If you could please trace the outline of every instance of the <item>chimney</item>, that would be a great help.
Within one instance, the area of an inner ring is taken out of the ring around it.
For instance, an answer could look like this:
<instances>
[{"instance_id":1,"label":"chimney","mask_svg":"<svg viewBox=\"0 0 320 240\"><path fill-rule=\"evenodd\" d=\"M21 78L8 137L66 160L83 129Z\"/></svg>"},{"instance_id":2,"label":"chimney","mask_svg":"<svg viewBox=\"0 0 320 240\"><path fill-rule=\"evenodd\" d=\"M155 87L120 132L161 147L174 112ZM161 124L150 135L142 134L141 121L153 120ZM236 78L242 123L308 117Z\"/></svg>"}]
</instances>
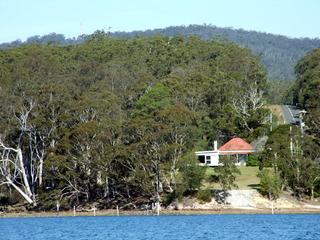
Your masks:
<instances>
[{"instance_id":1,"label":"chimney","mask_svg":"<svg viewBox=\"0 0 320 240\"><path fill-rule=\"evenodd\" d=\"M214 151L217 151L218 149L218 144L216 139L214 142Z\"/></svg>"}]
</instances>

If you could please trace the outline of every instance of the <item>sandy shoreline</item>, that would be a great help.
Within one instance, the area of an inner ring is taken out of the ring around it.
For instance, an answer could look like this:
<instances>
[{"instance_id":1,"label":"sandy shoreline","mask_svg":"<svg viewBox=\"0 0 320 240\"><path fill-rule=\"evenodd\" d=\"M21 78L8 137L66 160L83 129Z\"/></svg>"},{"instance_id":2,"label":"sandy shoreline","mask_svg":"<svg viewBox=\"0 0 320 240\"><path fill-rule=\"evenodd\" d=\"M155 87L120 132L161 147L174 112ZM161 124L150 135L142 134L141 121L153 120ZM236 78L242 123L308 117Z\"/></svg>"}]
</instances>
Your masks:
<instances>
[{"instance_id":1,"label":"sandy shoreline","mask_svg":"<svg viewBox=\"0 0 320 240\"><path fill-rule=\"evenodd\" d=\"M252 209L230 208L224 208L220 209L202 209L168 210L162 210L159 215L200 215L239 214L272 214L271 209ZM93 212L76 212L74 216L74 211L61 211L58 213L54 211L29 211L27 212L4 212L0 213L0 218L30 217L61 217L88 216L94 216ZM320 209L310 208L289 208L285 209L275 209L273 214L320 214ZM157 214L150 211L144 211L132 210L130 211L120 211L119 216L151 216ZM116 209L110 209L108 210L96 210L95 216L118 216Z\"/></svg>"}]
</instances>

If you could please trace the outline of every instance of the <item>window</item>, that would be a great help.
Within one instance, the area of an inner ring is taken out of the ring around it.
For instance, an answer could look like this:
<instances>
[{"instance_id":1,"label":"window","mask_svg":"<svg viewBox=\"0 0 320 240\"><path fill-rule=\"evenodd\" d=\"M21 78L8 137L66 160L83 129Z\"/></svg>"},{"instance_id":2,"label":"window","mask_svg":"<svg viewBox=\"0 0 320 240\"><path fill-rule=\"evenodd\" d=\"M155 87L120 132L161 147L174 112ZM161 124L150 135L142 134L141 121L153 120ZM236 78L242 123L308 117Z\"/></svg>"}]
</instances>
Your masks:
<instances>
[{"instance_id":1,"label":"window","mask_svg":"<svg viewBox=\"0 0 320 240\"><path fill-rule=\"evenodd\" d=\"M199 162L204 164L205 162L205 156L202 155L198 156L198 158Z\"/></svg>"},{"instance_id":2,"label":"window","mask_svg":"<svg viewBox=\"0 0 320 240\"><path fill-rule=\"evenodd\" d=\"M206 156L206 164L211 164L211 156Z\"/></svg>"}]
</instances>

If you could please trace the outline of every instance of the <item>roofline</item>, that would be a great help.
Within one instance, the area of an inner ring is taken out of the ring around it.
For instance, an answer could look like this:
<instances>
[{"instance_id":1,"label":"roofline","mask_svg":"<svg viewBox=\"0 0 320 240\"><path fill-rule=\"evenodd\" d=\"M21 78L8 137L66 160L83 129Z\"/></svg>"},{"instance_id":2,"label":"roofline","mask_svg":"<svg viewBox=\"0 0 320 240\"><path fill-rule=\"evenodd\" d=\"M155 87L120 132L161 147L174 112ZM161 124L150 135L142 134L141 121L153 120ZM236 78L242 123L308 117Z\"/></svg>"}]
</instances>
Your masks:
<instances>
[{"instance_id":1,"label":"roofline","mask_svg":"<svg viewBox=\"0 0 320 240\"><path fill-rule=\"evenodd\" d=\"M254 153L258 151L254 150L250 149L251 150L224 150L226 151L221 150L213 151L215 150L211 151L196 151L195 153L196 155L207 154L213 154L213 153L217 154L221 154L236 153L234 154L242 153L246 154L247 153Z\"/></svg>"},{"instance_id":2,"label":"roofline","mask_svg":"<svg viewBox=\"0 0 320 240\"><path fill-rule=\"evenodd\" d=\"M250 146L251 148L248 149L252 150L252 146L252 145L245 140L237 136L232 138L221 146L220 147L218 150L223 149L228 149L230 146L227 145L231 143L229 142L233 142L236 141L236 143L239 147L239 143L238 141L242 142L241 144L241 146L243 142L244 144L249 145L245 147L249 147ZM221 150L224 151L230 151L228 150Z\"/></svg>"},{"instance_id":3,"label":"roofline","mask_svg":"<svg viewBox=\"0 0 320 240\"><path fill-rule=\"evenodd\" d=\"M204 154L217 153L218 155L219 151L218 150L216 151L212 150L214 151L196 151L195 153L196 155L200 154Z\"/></svg>"},{"instance_id":4,"label":"roofline","mask_svg":"<svg viewBox=\"0 0 320 240\"><path fill-rule=\"evenodd\" d=\"M250 153L254 153L258 151L254 150L250 149L252 150L233 150L219 151L219 154L225 155L235 153L233 154L238 154L245 153L243 154Z\"/></svg>"},{"instance_id":5,"label":"roofline","mask_svg":"<svg viewBox=\"0 0 320 240\"><path fill-rule=\"evenodd\" d=\"M250 149L246 150L219 150L219 153L223 153L236 152L256 152L256 150Z\"/></svg>"}]
</instances>

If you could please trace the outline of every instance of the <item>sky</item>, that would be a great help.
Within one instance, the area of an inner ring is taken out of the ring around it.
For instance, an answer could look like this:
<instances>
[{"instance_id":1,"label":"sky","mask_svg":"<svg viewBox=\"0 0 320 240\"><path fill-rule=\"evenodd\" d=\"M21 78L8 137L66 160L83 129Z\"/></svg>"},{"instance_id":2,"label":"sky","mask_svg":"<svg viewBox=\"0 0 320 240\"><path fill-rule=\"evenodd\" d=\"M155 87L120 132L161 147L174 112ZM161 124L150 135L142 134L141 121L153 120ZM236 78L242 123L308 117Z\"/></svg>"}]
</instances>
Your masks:
<instances>
[{"instance_id":1,"label":"sky","mask_svg":"<svg viewBox=\"0 0 320 240\"><path fill-rule=\"evenodd\" d=\"M6 42L18 39L23 40L31 36L48 34L53 32L63 34L67 37L73 37L82 34L90 34L96 30L115 31L124 31L141 30L193 24L210 24L220 27L230 27L284 35L291 37L301 37L320 38L320 0L130 0L4 0L0 0L0 42Z\"/></svg>"}]
</instances>

